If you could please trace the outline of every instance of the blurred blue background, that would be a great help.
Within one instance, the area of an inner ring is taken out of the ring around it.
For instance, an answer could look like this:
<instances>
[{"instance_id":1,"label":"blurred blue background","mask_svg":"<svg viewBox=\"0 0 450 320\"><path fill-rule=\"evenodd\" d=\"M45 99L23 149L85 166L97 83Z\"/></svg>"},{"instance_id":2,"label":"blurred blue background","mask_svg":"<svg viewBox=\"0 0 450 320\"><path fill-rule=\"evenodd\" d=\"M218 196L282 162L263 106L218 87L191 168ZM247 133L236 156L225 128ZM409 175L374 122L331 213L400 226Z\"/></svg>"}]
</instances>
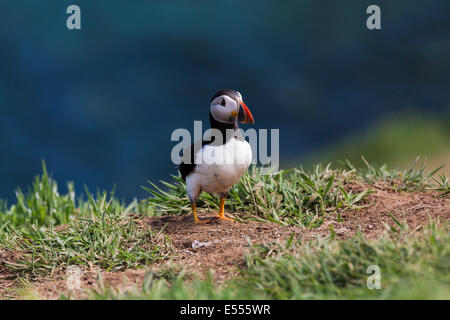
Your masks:
<instances>
[{"instance_id":1,"label":"blurred blue background","mask_svg":"<svg viewBox=\"0 0 450 320\"><path fill-rule=\"evenodd\" d=\"M450 156L450 4L449 0L350 1L287 0L281 1L256 0L202 1L133 0L123 1L4 0L0 4L0 139L1 146L0 198L13 199L15 187L26 188L41 169L41 159L45 159L48 167L58 181L73 181L80 192L82 187L110 189L116 184L116 195L128 199L147 196L141 187L148 180L167 179L176 172L170 160L170 150L176 144L170 141L170 133L177 128L192 129L194 120L208 120L209 98L221 88L235 88L241 92L256 121L255 128L280 128L280 157L282 167L348 158L354 160L364 153L368 159L402 166L420 153L432 163L445 162ZM382 30L371 31L366 28L366 7L371 4L380 5L382 15ZM71 3L81 6L82 30L71 31L66 28L66 9Z\"/></svg>"}]
</instances>

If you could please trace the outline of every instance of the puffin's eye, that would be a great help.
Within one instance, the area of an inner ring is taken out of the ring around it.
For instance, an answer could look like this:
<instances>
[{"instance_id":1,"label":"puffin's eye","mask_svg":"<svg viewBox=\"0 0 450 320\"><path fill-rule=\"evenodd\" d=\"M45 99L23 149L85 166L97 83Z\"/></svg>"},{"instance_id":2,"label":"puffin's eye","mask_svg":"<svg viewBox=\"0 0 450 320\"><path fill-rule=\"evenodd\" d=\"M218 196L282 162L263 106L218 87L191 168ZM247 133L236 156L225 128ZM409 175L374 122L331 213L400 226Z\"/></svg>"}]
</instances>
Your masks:
<instances>
[{"instance_id":1,"label":"puffin's eye","mask_svg":"<svg viewBox=\"0 0 450 320\"><path fill-rule=\"evenodd\" d=\"M224 98L223 97L220 104L223 106L226 106L226 102Z\"/></svg>"}]
</instances>

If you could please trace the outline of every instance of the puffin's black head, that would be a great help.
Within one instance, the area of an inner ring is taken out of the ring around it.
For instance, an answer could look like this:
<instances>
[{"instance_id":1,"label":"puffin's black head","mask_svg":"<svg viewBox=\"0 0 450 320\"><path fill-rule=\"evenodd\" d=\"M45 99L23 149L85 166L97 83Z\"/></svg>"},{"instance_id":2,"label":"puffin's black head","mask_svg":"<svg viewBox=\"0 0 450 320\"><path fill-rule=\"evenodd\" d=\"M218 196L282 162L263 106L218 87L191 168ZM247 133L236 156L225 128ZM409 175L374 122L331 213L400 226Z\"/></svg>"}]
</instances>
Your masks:
<instances>
[{"instance_id":1,"label":"puffin's black head","mask_svg":"<svg viewBox=\"0 0 450 320\"><path fill-rule=\"evenodd\" d=\"M230 89L226 89L217 92L211 99L210 110L212 117L216 120L220 122L229 123L233 123L237 121L244 123L254 123L253 117L250 111L247 107L242 100L242 96L238 91Z\"/></svg>"}]
</instances>

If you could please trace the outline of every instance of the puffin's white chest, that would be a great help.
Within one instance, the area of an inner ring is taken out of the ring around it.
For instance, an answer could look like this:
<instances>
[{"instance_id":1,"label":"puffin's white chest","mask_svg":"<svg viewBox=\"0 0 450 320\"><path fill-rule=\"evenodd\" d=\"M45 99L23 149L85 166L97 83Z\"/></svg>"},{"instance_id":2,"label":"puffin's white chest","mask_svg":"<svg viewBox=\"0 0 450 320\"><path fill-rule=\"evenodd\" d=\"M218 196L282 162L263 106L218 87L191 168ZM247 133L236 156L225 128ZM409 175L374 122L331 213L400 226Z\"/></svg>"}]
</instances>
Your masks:
<instances>
[{"instance_id":1,"label":"puffin's white chest","mask_svg":"<svg viewBox=\"0 0 450 320\"><path fill-rule=\"evenodd\" d=\"M233 137L225 145L215 146L206 145L196 153L195 158L196 166L192 174L189 175L186 180L188 191L194 192L198 189L199 191L205 191L211 193L222 193L227 191L232 185L238 181L248 168L252 159L252 151L249 143L244 140L239 140Z\"/></svg>"}]
</instances>

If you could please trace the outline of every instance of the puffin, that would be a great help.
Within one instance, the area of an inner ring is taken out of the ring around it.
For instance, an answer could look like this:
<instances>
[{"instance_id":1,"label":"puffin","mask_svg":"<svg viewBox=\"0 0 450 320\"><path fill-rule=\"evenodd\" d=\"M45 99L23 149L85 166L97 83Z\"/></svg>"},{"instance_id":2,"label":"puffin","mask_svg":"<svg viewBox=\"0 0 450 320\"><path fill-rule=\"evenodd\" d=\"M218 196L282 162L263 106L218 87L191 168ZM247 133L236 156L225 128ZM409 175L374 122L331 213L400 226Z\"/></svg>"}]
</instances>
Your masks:
<instances>
[{"instance_id":1,"label":"puffin","mask_svg":"<svg viewBox=\"0 0 450 320\"><path fill-rule=\"evenodd\" d=\"M190 157L190 161L183 161L178 168L182 178L186 184L187 195L189 199L195 223L207 223L212 221L211 219L199 220L196 211L196 202L202 191L212 194L217 194L220 199L219 211L216 218L223 220L235 221L225 216L224 212L225 200L230 188L237 182L248 169L252 160L252 150L250 144L245 140L237 123L253 124L254 120L250 110L243 101L241 93L231 89L224 89L215 93L211 99L209 109L209 116L211 135L191 145L189 149L183 150L182 156Z\"/></svg>"}]
</instances>

